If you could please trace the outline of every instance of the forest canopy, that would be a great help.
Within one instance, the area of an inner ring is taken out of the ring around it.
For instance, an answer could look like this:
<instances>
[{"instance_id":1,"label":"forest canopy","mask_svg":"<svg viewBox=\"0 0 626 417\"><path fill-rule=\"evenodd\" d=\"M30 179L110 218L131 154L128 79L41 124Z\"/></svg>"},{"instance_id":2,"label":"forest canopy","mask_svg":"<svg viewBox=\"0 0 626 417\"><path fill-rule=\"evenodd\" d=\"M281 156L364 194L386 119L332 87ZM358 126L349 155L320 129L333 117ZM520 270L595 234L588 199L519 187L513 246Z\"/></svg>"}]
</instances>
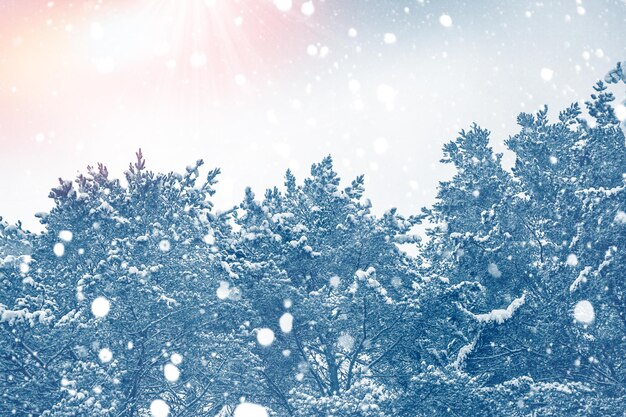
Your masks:
<instances>
[{"instance_id":1,"label":"forest canopy","mask_svg":"<svg viewBox=\"0 0 626 417\"><path fill-rule=\"evenodd\" d=\"M46 230L37 235L0 220L0 415L39 416L367 416L511 416L622 415L626 397L626 295L623 272L626 268L626 140L606 84L626 82L624 68L618 64L595 88L584 110L574 103L551 120L546 109L518 116L519 131L504 142L516 161L510 170L490 145L490 132L474 124L444 147L442 163L454 166L454 177L440 183L436 204L406 217L393 208L377 216L364 195L364 176L343 185L329 156L312 166L310 175L301 182L288 170L283 184L257 196L248 188L239 206L220 213L212 205L219 169L200 177L201 160L181 173L150 172L140 150L120 182L101 163L71 181L63 180L49 193L55 207L39 217ZM415 234L415 225L428 224L425 240ZM410 256L401 249L406 244L416 245L418 255Z\"/></svg>"}]
</instances>

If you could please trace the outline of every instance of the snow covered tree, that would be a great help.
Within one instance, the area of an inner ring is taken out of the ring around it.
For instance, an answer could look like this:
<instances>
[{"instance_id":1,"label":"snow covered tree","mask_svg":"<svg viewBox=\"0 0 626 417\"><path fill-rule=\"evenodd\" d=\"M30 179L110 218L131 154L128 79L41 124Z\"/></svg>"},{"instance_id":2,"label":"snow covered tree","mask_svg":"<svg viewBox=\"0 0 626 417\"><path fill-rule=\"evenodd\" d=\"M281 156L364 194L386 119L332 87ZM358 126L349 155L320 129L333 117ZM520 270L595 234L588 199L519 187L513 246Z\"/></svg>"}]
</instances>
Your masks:
<instances>
[{"instance_id":1,"label":"snow covered tree","mask_svg":"<svg viewBox=\"0 0 626 417\"><path fill-rule=\"evenodd\" d=\"M622 415L626 396L626 300L623 273L626 262L626 146L624 132L613 108L614 95L599 81L584 111L575 103L550 122L547 109L517 117L520 131L504 142L517 159L509 171L489 145L489 132L475 125L444 147L443 163L455 165L456 175L440 184L437 203L417 216L402 217L394 208L377 217L365 197L363 175L342 190L330 156L311 167L311 175L300 184L289 170L282 190L271 188L259 201L249 188L239 206L218 214L211 203L218 170L209 171L205 181L200 181L201 160L181 174L149 172L140 150L124 181L113 179L102 163L72 182L63 180L49 193L55 204L50 213L40 215L45 231L37 236L0 220L0 415L48 416L240 416L246 409L276 416L499 416ZM608 84L626 81L622 63L605 77ZM411 233L420 220L431 224L424 243ZM413 258L401 250L402 244L416 244L419 254Z\"/></svg>"},{"instance_id":2,"label":"snow covered tree","mask_svg":"<svg viewBox=\"0 0 626 417\"><path fill-rule=\"evenodd\" d=\"M126 174L127 186L109 177L106 167L88 168L88 174L79 176L74 184L64 181L50 193L56 205L42 220L47 230L33 241L34 280L49 286L55 301L52 311L55 317L46 339L60 345L53 358L38 355L57 376L56 385L47 391L55 395L43 396L39 413L46 415L145 415L154 400L163 400L172 412L196 414L220 409L225 395L233 388L225 374L240 372L246 361L237 358L244 352L231 324L234 306L219 302L216 293L223 272L214 243L229 229L221 218L212 213L211 197L218 170L210 171L205 182L196 187L202 160L188 168L185 174L155 174L145 169L145 162L140 152Z\"/></svg>"},{"instance_id":3,"label":"snow covered tree","mask_svg":"<svg viewBox=\"0 0 626 417\"><path fill-rule=\"evenodd\" d=\"M522 131L505 141L517 159L511 174L503 170L497 157L491 159L496 166L477 166L465 163L468 157L485 152L486 140L478 151L463 131L459 140L443 148L446 155L457 166L457 174L451 181L442 183L438 203L425 215L438 226L430 232L431 240L423 250L432 265L430 273L451 283L450 290L457 289L458 298L451 300L463 317L456 316L442 307L443 314L454 318L452 327L459 336L451 339L449 352L457 352L455 363L463 372L482 381L477 393L486 394L485 408L501 416L504 404L495 400L495 392L507 392L511 409L524 415L542 409L545 415L583 412L609 416L617 411L611 407L625 397L626 379L623 369L626 336L623 281L616 274L620 261L619 248L624 240L621 217L623 202L625 148L623 132L611 106L613 98L601 81L587 106L591 121L587 121L576 104L561 113L557 122L549 123L546 108L535 115L523 114L517 119ZM480 184L489 184L491 201L486 204L470 198L470 189L480 190L471 196L478 199L482 194ZM549 405L541 409L531 397L538 391ZM576 395L585 397L583 401L565 408L559 406ZM482 130L475 128L469 134L481 138ZM466 340L468 344L458 347L457 339Z\"/></svg>"},{"instance_id":4,"label":"snow covered tree","mask_svg":"<svg viewBox=\"0 0 626 417\"><path fill-rule=\"evenodd\" d=\"M400 217L394 209L379 218L370 213L370 203L363 198L363 176L359 177L343 190L339 188L340 180L332 168L332 160L328 157L312 167L311 176L298 185L294 176L287 171L284 193L271 188L260 203L249 190L235 219L239 229L232 245L229 265L233 272L232 287L240 291L241 298L248 301L259 335L260 345L257 352L262 361L259 378L272 399L268 406L280 415L313 416L347 415L362 416L396 415L396 399L411 375L401 366L405 360L407 296L416 277L414 264L396 245L413 239L408 233L416 219ZM270 330L276 339L263 340L263 333Z\"/></svg>"},{"instance_id":5,"label":"snow covered tree","mask_svg":"<svg viewBox=\"0 0 626 417\"><path fill-rule=\"evenodd\" d=\"M31 257L33 235L21 229L21 225L9 225L0 218L0 295L0 398L0 415L37 415L42 411L41 404L35 400L43 392L49 392L51 399L58 397L58 374L49 368L49 357L54 355L57 345L49 337L49 324L53 317L52 312L54 303L49 294L49 288L33 278L33 268L38 267Z\"/></svg>"},{"instance_id":6,"label":"snow covered tree","mask_svg":"<svg viewBox=\"0 0 626 417\"><path fill-rule=\"evenodd\" d=\"M517 274L510 274L501 280L504 270L514 268L516 259L508 258L506 252L514 236L524 232L524 224L518 218L511 215L512 210L524 197L511 175L501 167L502 154L494 154L489 144L489 132L475 125L468 131L462 131L456 140L445 145L443 163L453 164L457 172L453 179L440 184L438 200L431 209L423 210L429 221L436 226L429 233L437 236L424 247L424 255L432 260L430 270L444 276L454 284L469 280L475 280L489 289L487 304L497 304L507 301L519 294L522 285L516 278Z\"/></svg>"}]
</instances>

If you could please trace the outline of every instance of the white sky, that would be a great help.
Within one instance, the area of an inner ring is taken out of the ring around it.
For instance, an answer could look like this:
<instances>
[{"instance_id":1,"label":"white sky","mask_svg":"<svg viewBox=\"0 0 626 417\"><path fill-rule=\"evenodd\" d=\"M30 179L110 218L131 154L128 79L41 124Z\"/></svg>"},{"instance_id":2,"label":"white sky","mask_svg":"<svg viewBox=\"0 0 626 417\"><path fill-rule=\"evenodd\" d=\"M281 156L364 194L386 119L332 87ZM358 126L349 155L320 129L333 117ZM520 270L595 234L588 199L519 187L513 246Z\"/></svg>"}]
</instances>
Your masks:
<instances>
[{"instance_id":1,"label":"white sky","mask_svg":"<svg viewBox=\"0 0 626 417\"><path fill-rule=\"evenodd\" d=\"M59 177L72 178L87 165L105 161L114 176L121 177L137 148L142 148L150 170L179 171L201 157L208 167L222 167L216 202L219 209L238 203L247 184L259 195L268 187L282 184L284 171L290 167L301 180L308 172L310 165L330 153L346 185L354 176L365 172L367 193L378 212L396 206L407 215L432 202L438 181L451 173L439 163L442 145L474 121L493 132L492 141L499 151L507 135L516 133L515 120L519 111L534 111L544 104L550 105L552 117L571 102L588 98L594 84L619 60L626 60L626 3L622 1L502 2L318 1L313 15L294 23L276 38L290 37L279 54L269 53L258 72L253 65L245 68L245 85L236 73L217 79L207 70L201 75L168 76L161 61L137 63L138 57L122 53L123 42L92 46L94 17L87 11L74 14L73 39L85 39L79 50L42 56L14 48L46 48L47 37L30 33L27 22L1 31L0 86L0 215L11 221L22 220L30 229L39 230L33 213L51 208L47 194ZM85 75L83 57L90 66L106 47L120 56L110 74ZM118 12L101 19L104 39L116 36L115 18L133 19L133 14ZM215 81L234 84L227 93L217 93L205 85ZM30 80L46 75L48 66L61 68L59 76L24 85ZM439 22L442 14L450 15L453 24L446 28ZM626 97L622 87L614 91L621 101ZM25 19L34 10L19 10ZM349 28L356 28L357 36L349 36ZM320 57L322 47L328 47L327 55ZM21 77L25 67L32 78ZM291 13L299 13L297 1Z\"/></svg>"}]
</instances>

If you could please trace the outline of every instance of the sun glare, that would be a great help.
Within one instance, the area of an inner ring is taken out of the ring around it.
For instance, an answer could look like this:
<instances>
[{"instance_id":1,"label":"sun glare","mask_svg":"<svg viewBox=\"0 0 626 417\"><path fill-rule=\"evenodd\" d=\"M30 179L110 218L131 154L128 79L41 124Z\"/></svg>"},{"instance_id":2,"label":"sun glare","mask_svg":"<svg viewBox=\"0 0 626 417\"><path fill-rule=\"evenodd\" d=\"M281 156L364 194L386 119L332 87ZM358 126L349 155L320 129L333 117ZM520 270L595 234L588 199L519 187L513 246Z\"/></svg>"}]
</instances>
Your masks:
<instances>
[{"instance_id":1,"label":"sun glare","mask_svg":"<svg viewBox=\"0 0 626 417\"><path fill-rule=\"evenodd\" d=\"M91 47L101 52L94 62L99 71L104 73L115 71L118 62L153 65L157 69L182 77L190 83L209 83L213 89L241 87L258 73L271 68L274 56L289 43L289 37L281 36L298 18L290 17L284 1L204 0L139 0L134 7L112 15L104 21L91 23Z\"/></svg>"}]
</instances>

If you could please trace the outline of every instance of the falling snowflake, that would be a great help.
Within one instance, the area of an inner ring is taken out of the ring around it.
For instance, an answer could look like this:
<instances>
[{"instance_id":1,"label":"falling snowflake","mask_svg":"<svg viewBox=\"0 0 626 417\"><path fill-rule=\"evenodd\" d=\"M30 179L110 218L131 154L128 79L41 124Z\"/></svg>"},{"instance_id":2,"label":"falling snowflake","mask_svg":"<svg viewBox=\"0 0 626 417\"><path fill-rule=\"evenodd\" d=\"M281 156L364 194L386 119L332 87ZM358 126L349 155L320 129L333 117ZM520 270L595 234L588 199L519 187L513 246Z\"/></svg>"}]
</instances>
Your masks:
<instances>
[{"instance_id":1,"label":"falling snowflake","mask_svg":"<svg viewBox=\"0 0 626 417\"><path fill-rule=\"evenodd\" d=\"M271 329L267 328L261 328L257 333L257 339L258 343L262 346L270 346L273 342L275 338L274 332Z\"/></svg>"},{"instance_id":2,"label":"falling snowflake","mask_svg":"<svg viewBox=\"0 0 626 417\"><path fill-rule=\"evenodd\" d=\"M582 300L577 303L574 309L574 317L577 322L584 324L590 324L594 321L595 317L595 313L593 305L587 300Z\"/></svg>"},{"instance_id":3,"label":"falling snowflake","mask_svg":"<svg viewBox=\"0 0 626 417\"><path fill-rule=\"evenodd\" d=\"M58 235L59 239L60 239L66 242L71 242L73 238L73 234L71 231L67 230L61 230Z\"/></svg>"},{"instance_id":4,"label":"falling snowflake","mask_svg":"<svg viewBox=\"0 0 626 417\"><path fill-rule=\"evenodd\" d=\"M53 252L57 257L61 257L64 256L65 252L65 246L64 244L59 242L60 243L56 243L53 248Z\"/></svg>"},{"instance_id":5,"label":"falling snowflake","mask_svg":"<svg viewBox=\"0 0 626 417\"><path fill-rule=\"evenodd\" d=\"M170 361L175 365L179 365L182 363L183 359L182 355L181 355L177 353L173 353L170 357Z\"/></svg>"},{"instance_id":6,"label":"falling snowflake","mask_svg":"<svg viewBox=\"0 0 626 417\"><path fill-rule=\"evenodd\" d=\"M99 359L102 363L107 363L111 361L113 356L112 352L109 348L104 348L100 350L98 355Z\"/></svg>"},{"instance_id":7,"label":"falling snowflake","mask_svg":"<svg viewBox=\"0 0 626 417\"><path fill-rule=\"evenodd\" d=\"M157 399L152 401L150 405L150 412L152 416L153 417L168 417L170 410L169 405L164 401L160 399Z\"/></svg>"},{"instance_id":8,"label":"falling snowflake","mask_svg":"<svg viewBox=\"0 0 626 417\"><path fill-rule=\"evenodd\" d=\"M293 4L292 0L274 0L274 4L280 11L285 12L290 11L293 5Z\"/></svg>"},{"instance_id":9,"label":"falling snowflake","mask_svg":"<svg viewBox=\"0 0 626 417\"><path fill-rule=\"evenodd\" d=\"M171 363L169 363L164 366L164 375L166 379L170 382L177 382L180 376L180 371L177 366Z\"/></svg>"},{"instance_id":10,"label":"falling snowflake","mask_svg":"<svg viewBox=\"0 0 626 417\"><path fill-rule=\"evenodd\" d=\"M244 402L239 404L238 404L233 413L233 417L268 417L269 415L267 411L264 406L252 403Z\"/></svg>"},{"instance_id":11,"label":"falling snowflake","mask_svg":"<svg viewBox=\"0 0 626 417\"><path fill-rule=\"evenodd\" d=\"M445 14L442 14L439 18L439 23L444 27L451 27L453 23L452 20L452 19L449 15Z\"/></svg>"},{"instance_id":12,"label":"falling snowflake","mask_svg":"<svg viewBox=\"0 0 626 417\"><path fill-rule=\"evenodd\" d=\"M159 242L159 249L163 252L167 252L170 250L171 246L169 240L164 239Z\"/></svg>"},{"instance_id":13,"label":"falling snowflake","mask_svg":"<svg viewBox=\"0 0 626 417\"><path fill-rule=\"evenodd\" d=\"M104 317L109 314L110 308L110 304L109 300L104 297L100 296L93 300L91 307L91 312L96 318L100 318Z\"/></svg>"},{"instance_id":14,"label":"falling snowflake","mask_svg":"<svg viewBox=\"0 0 626 417\"><path fill-rule=\"evenodd\" d=\"M280 318L279 323L282 333L289 333L292 331L293 325L293 318L292 314L288 313L284 313Z\"/></svg>"},{"instance_id":15,"label":"falling snowflake","mask_svg":"<svg viewBox=\"0 0 626 417\"><path fill-rule=\"evenodd\" d=\"M301 7L301 13L306 16L308 17L313 15L315 11L314 3L310 0L303 3Z\"/></svg>"}]
</instances>

